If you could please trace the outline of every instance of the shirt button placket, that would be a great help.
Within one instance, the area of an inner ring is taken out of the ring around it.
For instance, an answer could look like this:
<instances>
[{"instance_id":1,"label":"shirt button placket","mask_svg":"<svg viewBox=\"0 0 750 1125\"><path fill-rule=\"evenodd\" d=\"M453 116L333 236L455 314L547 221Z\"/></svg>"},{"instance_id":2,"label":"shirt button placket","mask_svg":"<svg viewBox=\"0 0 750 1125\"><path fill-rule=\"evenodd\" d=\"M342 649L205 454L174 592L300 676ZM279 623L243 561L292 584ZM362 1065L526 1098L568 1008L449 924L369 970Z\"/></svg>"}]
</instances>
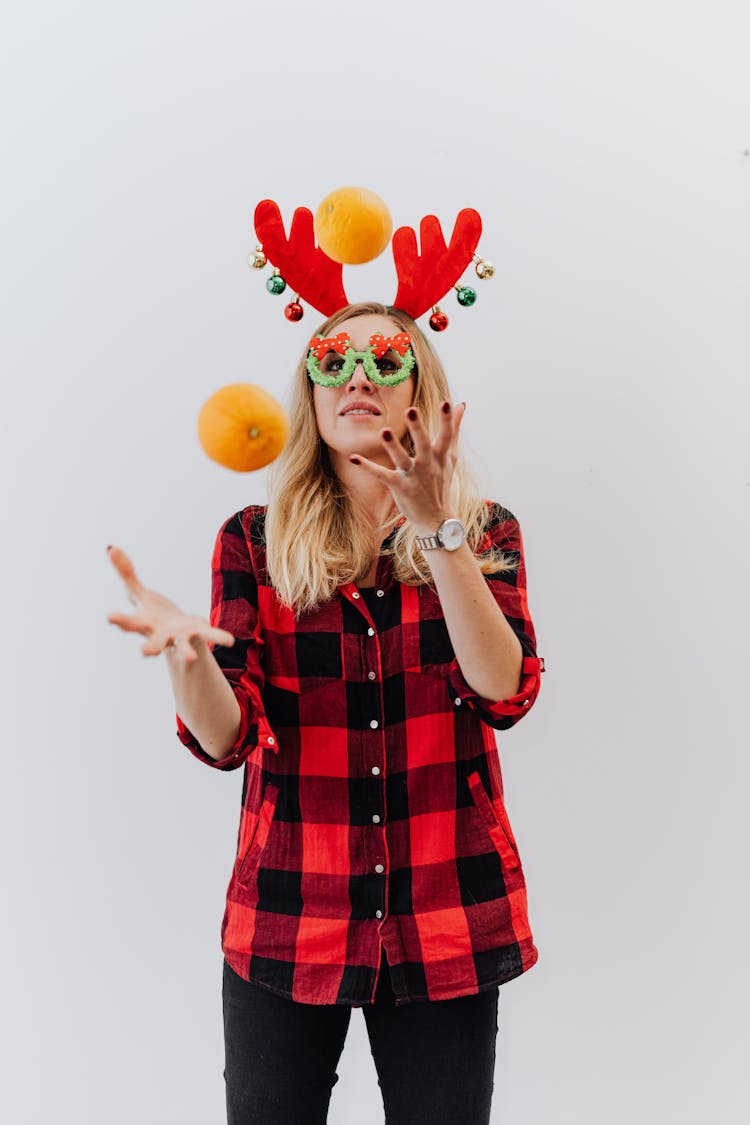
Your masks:
<instances>
[{"instance_id":1,"label":"shirt button placket","mask_svg":"<svg viewBox=\"0 0 750 1125\"><path fill-rule=\"evenodd\" d=\"M370 727L373 731L379 729L381 725L378 719L372 718L369 723ZM381 823L381 815L378 813L372 813L372 822L375 826ZM383 874L385 869L383 863L376 863L374 869L377 874ZM373 776L380 776L381 770L378 765L371 766L371 772ZM373 670L369 670L367 674L369 680L374 681L377 677L377 673ZM375 910L375 917L379 919L383 918L383 909L379 908ZM367 633L369 637L375 637L375 628L368 626ZM382 597L384 593L382 589L377 589L377 596Z\"/></svg>"}]
</instances>

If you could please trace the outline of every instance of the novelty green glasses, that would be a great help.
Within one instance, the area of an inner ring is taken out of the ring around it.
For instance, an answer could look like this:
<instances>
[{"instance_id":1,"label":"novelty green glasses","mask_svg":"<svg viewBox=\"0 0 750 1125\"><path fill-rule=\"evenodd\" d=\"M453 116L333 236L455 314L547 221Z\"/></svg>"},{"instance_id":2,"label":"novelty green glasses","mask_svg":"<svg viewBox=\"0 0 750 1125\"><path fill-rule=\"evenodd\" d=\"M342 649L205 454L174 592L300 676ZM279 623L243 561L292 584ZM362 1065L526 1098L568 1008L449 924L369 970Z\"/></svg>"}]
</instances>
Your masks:
<instances>
[{"instance_id":1,"label":"novelty green glasses","mask_svg":"<svg viewBox=\"0 0 750 1125\"><path fill-rule=\"evenodd\" d=\"M380 385L395 385L407 379L415 364L415 358L411 348L411 337L404 332L388 337L378 333L371 335L367 350L358 351L353 348L349 334L343 331L330 338L315 337L310 341L306 362L307 372L312 381L324 386L341 386L350 379L358 362L362 362L365 372L370 380Z\"/></svg>"}]
</instances>

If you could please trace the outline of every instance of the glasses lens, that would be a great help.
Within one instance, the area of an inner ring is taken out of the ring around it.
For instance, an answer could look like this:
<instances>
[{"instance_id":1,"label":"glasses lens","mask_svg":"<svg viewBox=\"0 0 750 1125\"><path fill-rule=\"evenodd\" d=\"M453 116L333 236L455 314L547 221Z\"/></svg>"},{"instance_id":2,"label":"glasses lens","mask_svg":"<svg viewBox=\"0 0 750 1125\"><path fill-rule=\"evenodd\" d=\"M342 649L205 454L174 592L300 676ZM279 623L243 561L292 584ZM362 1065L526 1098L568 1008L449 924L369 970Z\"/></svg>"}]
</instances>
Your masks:
<instances>
[{"instance_id":1,"label":"glasses lens","mask_svg":"<svg viewBox=\"0 0 750 1125\"><path fill-rule=\"evenodd\" d=\"M335 375L340 373L344 363L344 357L332 350L326 353L318 363L321 374L326 375Z\"/></svg>"},{"instance_id":2,"label":"glasses lens","mask_svg":"<svg viewBox=\"0 0 750 1125\"><path fill-rule=\"evenodd\" d=\"M385 376L399 372L402 368L403 364L403 360L400 354L390 347L382 357L375 357L375 363L379 373Z\"/></svg>"}]
</instances>

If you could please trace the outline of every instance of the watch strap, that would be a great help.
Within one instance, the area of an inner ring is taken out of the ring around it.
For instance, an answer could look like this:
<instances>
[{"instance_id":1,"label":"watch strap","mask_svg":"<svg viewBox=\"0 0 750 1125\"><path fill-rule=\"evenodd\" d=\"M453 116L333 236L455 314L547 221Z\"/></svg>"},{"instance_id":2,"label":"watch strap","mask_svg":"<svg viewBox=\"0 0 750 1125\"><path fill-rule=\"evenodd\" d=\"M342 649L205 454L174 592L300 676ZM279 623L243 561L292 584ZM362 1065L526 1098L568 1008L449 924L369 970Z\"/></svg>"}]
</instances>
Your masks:
<instances>
[{"instance_id":1,"label":"watch strap","mask_svg":"<svg viewBox=\"0 0 750 1125\"><path fill-rule=\"evenodd\" d=\"M442 546L435 533L431 535L422 537L418 536L415 536L415 544L421 549L434 549L441 548Z\"/></svg>"}]
</instances>

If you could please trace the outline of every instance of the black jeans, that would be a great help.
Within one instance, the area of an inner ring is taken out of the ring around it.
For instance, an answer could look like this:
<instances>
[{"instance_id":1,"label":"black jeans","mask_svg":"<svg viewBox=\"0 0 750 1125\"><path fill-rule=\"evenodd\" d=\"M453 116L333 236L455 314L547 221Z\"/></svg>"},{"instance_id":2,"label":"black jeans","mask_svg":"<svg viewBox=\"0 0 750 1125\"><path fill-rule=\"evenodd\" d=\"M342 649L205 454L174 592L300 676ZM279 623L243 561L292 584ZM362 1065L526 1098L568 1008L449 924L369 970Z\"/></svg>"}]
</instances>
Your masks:
<instances>
[{"instance_id":1,"label":"black jeans","mask_svg":"<svg viewBox=\"0 0 750 1125\"><path fill-rule=\"evenodd\" d=\"M388 1125L488 1125L494 1081L495 1050L498 1027L498 987L477 994L438 1001L418 1001L396 1007L384 955L374 1002L362 1007ZM325 1125L332 1089L339 1077L335 1070L343 1049L352 1009L347 1005L298 1003L243 980L224 960L222 990L225 1048L227 1125Z\"/></svg>"}]
</instances>

